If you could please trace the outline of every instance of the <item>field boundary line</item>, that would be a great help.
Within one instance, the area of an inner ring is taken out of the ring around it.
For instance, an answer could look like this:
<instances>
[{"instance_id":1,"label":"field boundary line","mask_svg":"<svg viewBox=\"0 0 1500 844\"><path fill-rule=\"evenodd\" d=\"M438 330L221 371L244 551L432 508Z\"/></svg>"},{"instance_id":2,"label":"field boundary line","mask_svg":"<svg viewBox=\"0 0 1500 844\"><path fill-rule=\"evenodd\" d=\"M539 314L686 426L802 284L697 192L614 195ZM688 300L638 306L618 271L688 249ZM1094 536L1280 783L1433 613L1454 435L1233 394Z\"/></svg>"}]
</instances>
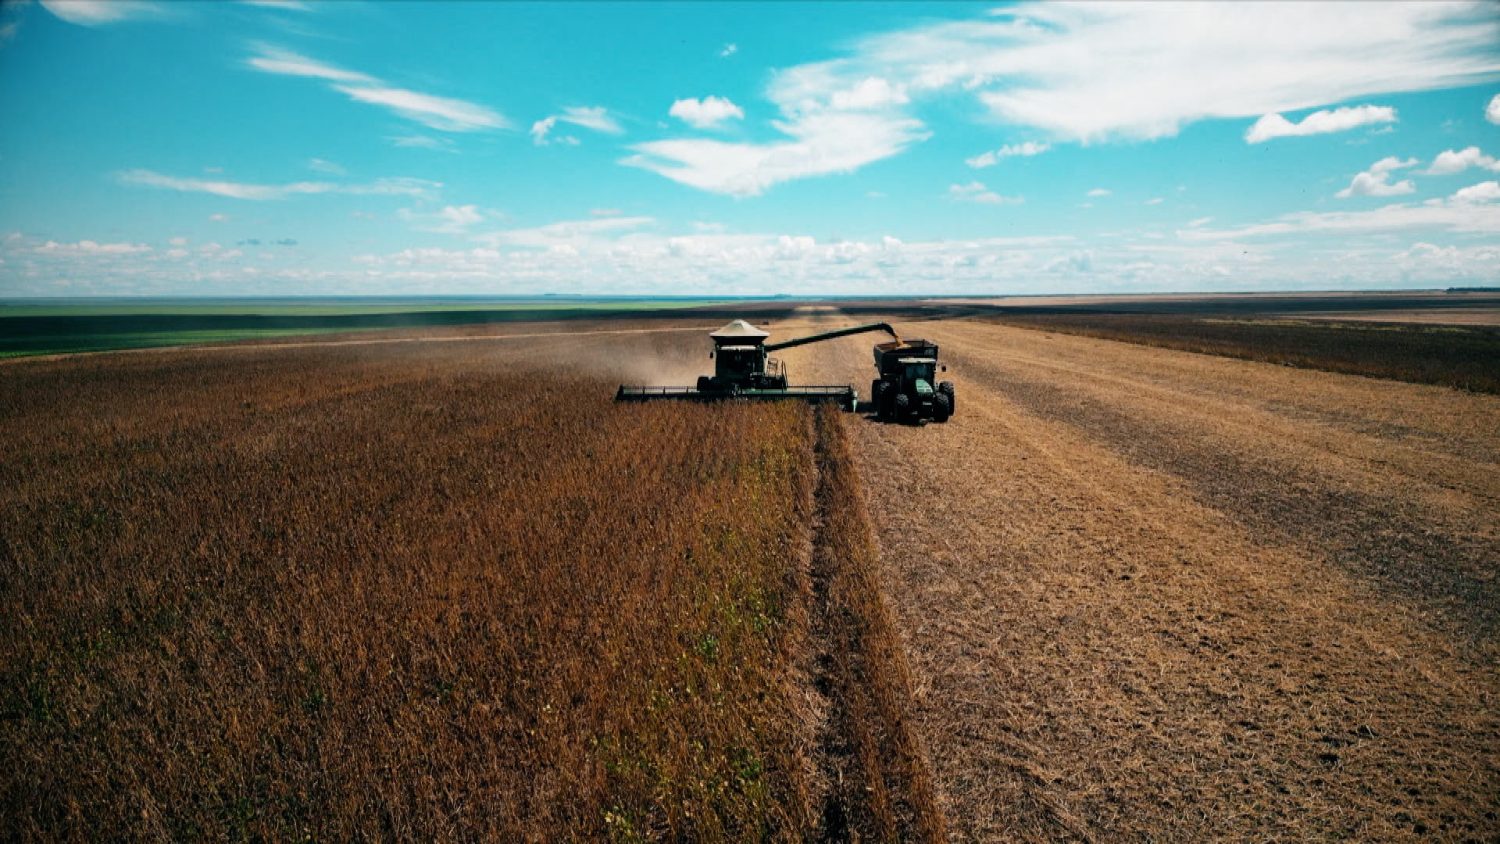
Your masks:
<instances>
[{"instance_id":1,"label":"field boundary line","mask_svg":"<svg viewBox=\"0 0 1500 844\"><path fill-rule=\"evenodd\" d=\"M626 329L604 329L588 331L532 332L500 334L453 336L385 337L346 340L279 342L262 343L249 340L234 343L205 345L193 344L155 346L127 349L112 349L0 358L0 365L46 362L104 355L201 352L272 350L416 343L487 342L503 340L610 335L630 335L692 331L707 333L717 326L672 326L656 328ZM307 337L328 336L328 333L310 332Z\"/></svg>"}]
</instances>

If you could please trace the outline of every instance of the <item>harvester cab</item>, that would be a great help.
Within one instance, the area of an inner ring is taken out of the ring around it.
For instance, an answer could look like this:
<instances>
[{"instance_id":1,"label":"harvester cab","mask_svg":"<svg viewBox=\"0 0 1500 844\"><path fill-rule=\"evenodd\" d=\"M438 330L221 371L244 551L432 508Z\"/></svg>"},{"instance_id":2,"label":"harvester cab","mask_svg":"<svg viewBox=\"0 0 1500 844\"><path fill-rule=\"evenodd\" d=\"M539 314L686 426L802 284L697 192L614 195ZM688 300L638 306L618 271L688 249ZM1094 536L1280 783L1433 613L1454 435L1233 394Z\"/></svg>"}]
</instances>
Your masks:
<instances>
[{"instance_id":1,"label":"harvester cab","mask_svg":"<svg viewBox=\"0 0 1500 844\"><path fill-rule=\"evenodd\" d=\"M932 420L940 423L948 421L955 409L955 388L951 381L937 382L938 372L947 369L938 365L938 345L924 340L898 340L874 346L874 361L879 377L872 382L871 399L877 416L882 419L900 421Z\"/></svg>"},{"instance_id":2,"label":"harvester cab","mask_svg":"<svg viewBox=\"0 0 1500 844\"><path fill-rule=\"evenodd\" d=\"M777 390L786 388L785 369L777 360L770 358L765 343L770 334L742 320L735 320L709 335L715 346L709 356L715 360L714 376L699 376L696 389L707 393L740 390Z\"/></svg>"}]
</instances>

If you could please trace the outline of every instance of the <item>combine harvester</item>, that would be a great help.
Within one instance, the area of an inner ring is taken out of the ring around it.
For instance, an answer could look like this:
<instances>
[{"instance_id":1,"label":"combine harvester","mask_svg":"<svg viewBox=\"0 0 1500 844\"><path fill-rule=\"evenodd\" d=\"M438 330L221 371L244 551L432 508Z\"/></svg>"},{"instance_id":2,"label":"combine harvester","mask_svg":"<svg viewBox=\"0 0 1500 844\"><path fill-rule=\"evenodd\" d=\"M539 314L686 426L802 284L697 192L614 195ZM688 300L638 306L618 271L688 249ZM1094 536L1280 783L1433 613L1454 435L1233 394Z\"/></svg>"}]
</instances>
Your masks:
<instances>
[{"instance_id":1,"label":"combine harvester","mask_svg":"<svg viewBox=\"0 0 1500 844\"><path fill-rule=\"evenodd\" d=\"M616 401L685 400L689 401L754 400L798 400L812 403L833 402L850 413L859 410L858 393L852 385L816 385L788 386L785 363L769 356L771 352L868 332L884 332L894 339L875 346L875 361L880 377L872 383L871 400L879 418L903 421L922 419L947 420L953 410L953 385L948 381L934 387L938 346L921 340L903 341L888 323L872 323L830 331L767 345L769 334L739 319L709 334L714 344L715 373L699 377L695 387L620 386Z\"/></svg>"}]
</instances>

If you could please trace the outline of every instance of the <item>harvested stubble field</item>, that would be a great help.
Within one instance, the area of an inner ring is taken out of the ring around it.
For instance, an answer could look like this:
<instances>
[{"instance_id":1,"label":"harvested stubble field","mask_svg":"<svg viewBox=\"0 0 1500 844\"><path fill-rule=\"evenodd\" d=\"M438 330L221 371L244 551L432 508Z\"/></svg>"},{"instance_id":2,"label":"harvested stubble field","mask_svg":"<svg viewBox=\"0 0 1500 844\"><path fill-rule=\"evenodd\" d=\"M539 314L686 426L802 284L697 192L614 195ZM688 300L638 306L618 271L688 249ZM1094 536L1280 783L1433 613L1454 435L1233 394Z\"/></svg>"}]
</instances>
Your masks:
<instances>
[{"instance_id":1,"label":"harvested stubble field","mask_svg":"<svg viewBox=\"0 0 1500 844\"><path fill-rule=\"evenodd\" d=\"M880 572L912 672L917 723L955 839L964 840L1495 840L1500 834L1500 581L1500 398L1445 388L1286 367L956 319L908 328L941 344L958 390L958 414L943 426L855 425L854 454L864 478L881 555ZM789 364L818 379L853 378L868 363L868 344L847 339Z\"/></svg>"},{"instance_id":2,"label":"harvested stubble field","mask_svg":"<svg viewBox=\"0 0 1500 844\"><path fill-rule=\"evenodd\" d=\"M73 359L0 366L0 431L6 436L3 609L5 833L22 837L121 835L324 837L886 838L976 840L1493 840L1500 836L1500 519L1500 397L951 318L899 327L940 342L960 399L952 422L915 428L786 407L611 406L616 380L686 383L706 365L703 338L683 325L507 328L548 337L399 339ZM869 339L852 338L786 353L794 382L869 384ZM823 308L774 322L775 334L866 319Z\"/></svg>"},{"instance_id":3,"label":"harvested stubble field","mask_svg":"<svg viewBox=\"0 0 1500 844\"><path fill-rule=\"evenodd\" d=\"M1431 310L1388 313L1381 311L1322 314L1265 316L1254 313L1143 313L1031 312L1020 310L998 318L1006 324L1279 364L1447 386L1500 394L1500 326L1482 321L1493 318L1489 310Z\"/></svg>"}]
</instances>

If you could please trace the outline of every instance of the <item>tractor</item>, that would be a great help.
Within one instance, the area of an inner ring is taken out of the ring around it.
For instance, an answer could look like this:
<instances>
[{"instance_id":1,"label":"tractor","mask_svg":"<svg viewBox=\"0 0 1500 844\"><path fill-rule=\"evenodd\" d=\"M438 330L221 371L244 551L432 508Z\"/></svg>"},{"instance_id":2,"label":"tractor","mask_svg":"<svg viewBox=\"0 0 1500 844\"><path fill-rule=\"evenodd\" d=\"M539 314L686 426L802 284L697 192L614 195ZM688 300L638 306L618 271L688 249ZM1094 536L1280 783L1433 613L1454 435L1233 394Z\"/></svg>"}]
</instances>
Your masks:
<instances>
[{"instance_id":1,"label":"tractor","mask_svg":"<svg viewBox=\"0 0 1500 844\"><path fill-rule=\"evenodd\" d=\"M874 346L874 362L879 376L871 384L871 400L877 417L883 420L904 421L930 420L945 423L955 411L955 388L951 381L936 382L936 375L939 370L946 372L947 367L938 365L938 345L924 340L897 340Z\"/></svg>"}]
</instances>

